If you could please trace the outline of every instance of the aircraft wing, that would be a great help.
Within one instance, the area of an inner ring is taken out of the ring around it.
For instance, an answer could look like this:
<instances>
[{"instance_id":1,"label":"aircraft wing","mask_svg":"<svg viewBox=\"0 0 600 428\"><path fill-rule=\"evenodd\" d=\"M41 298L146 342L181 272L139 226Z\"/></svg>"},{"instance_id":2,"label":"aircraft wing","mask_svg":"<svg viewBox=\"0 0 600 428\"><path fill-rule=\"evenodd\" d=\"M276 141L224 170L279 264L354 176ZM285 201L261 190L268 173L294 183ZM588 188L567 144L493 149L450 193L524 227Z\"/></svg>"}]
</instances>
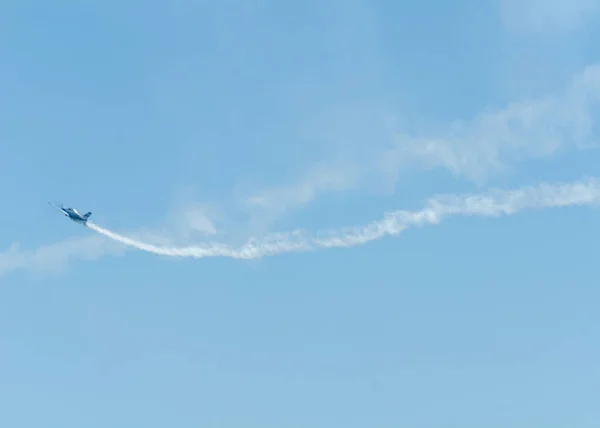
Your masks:
<instances>
[{"instance_id":1,"label":"aircraft wing","mask_svg":"<svg viewBox=\"0 0 600 428\"><path fill-rule=\"evenodd\" d=\"M64 214L64 212L61 207L55 205L49 202L49 205L56 209Z\"/></svg>"}]
</instances>

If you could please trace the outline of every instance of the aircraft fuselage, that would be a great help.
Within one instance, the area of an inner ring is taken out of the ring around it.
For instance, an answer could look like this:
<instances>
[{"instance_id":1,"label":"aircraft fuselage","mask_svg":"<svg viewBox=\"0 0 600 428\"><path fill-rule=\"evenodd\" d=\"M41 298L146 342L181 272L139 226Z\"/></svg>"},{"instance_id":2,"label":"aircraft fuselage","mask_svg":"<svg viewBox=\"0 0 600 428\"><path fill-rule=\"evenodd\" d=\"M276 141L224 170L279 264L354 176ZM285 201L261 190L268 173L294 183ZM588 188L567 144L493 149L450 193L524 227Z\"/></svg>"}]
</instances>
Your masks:
<instances>
[{"instance_id":1,"label":"aircraft fuselage","mask_svg":"<svg viewBox=\"0 0 600 428\"><path fill-rule=\"evenodd\" d=\"M87 218L86 218L74 209L70 208L64 208L63 211L71 220L81 222L87 222Z\"/></svg>"},{"instance_id":2,"label":"aircraft fuselage","mask_svg":"<svg viewBox=\"0 0 600 428\"><path fill-rule=\"evenodd\" d=\"M88 221L88 219L92 213L89 212L83 215L73 208L67 208L62 206L57 206L50 204L60 211L66 216L73 221L85 225Z\"/></svg>"}]
</instances>

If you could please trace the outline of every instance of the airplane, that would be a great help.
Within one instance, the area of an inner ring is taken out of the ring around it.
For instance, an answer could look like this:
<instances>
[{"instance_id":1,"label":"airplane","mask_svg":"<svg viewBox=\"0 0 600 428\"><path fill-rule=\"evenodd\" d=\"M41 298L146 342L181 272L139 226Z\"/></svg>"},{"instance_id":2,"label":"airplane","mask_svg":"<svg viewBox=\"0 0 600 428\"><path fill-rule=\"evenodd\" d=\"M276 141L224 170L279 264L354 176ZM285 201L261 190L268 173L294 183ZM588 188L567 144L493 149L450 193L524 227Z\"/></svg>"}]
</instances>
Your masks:
<instances>
[{"instance_id":1,"label":"airplane","mask_svg":"<svg viewBox=\"0 0 600 428\"><path fill-rule=\"evenodd\" d=\"M75 222L86 226L88 220L92 213L88 212L83 215L73 208L69 208L62 206L64 205L57 206L51 203L48 203L53 207L61 212Z\"/></svg>"}]
</instances>

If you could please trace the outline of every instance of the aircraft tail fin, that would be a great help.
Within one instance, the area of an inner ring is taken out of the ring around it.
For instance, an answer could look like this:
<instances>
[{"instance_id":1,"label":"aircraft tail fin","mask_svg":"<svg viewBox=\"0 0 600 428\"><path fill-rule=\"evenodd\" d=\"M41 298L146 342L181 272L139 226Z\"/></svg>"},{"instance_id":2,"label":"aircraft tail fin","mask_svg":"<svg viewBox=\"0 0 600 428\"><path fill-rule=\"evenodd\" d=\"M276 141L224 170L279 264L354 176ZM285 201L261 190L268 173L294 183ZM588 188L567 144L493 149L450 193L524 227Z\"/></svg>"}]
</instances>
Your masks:
<instances>
[{"instance_id":1,"label":"aircraft tail fin","mask_svg":"<svg viewBox=\"0 0 600 428\"><path fill-rule=\"evenodd\" d=\"M92 212L86 212L88 213L84 214L84 217L86 220L91 216Z\"/></svg>"}]
</instances>

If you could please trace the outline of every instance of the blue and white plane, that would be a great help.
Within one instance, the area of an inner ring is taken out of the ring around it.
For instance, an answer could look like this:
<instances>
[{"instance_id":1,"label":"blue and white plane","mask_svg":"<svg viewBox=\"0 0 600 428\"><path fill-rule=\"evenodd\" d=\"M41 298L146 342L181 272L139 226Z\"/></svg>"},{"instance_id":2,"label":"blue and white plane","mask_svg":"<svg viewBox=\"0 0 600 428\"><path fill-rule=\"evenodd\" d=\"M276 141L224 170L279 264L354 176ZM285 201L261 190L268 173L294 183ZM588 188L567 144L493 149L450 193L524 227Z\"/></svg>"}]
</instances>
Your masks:
<instances>
[{"instance_id":1,"label":"blue and white plane","mask_svg":"<svg viewBox=\"0 0 600 428\"><path fill-rule=\"evenodd\" d=\"M57 206L51 203L48 203L53 207L61 212L75 222L80 223L78 224L86 225L87 222L92 213L88 212L84 214L79 213L76 209L64 207L63 205Z\"/></svg>"}]
</instances>

